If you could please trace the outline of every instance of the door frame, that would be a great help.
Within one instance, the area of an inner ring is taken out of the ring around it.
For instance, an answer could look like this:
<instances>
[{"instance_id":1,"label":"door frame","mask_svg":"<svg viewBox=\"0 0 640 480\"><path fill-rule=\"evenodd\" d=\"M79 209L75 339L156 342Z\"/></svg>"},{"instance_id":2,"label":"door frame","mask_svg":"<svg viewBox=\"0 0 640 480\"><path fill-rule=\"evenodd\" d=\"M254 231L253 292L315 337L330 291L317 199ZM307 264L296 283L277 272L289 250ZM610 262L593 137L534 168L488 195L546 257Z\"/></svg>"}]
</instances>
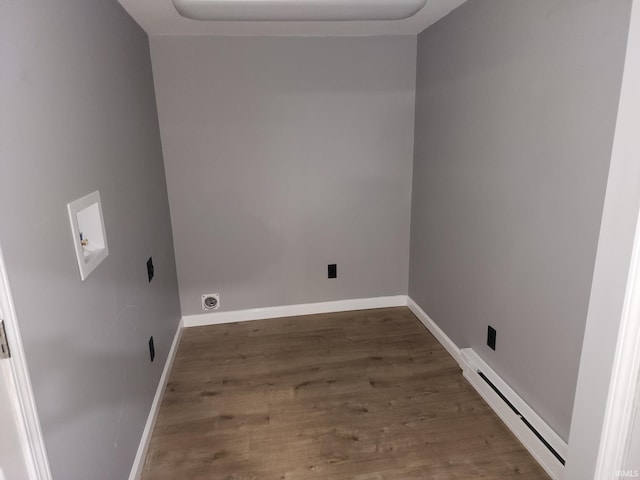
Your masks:
<instances>
[{"instance_id":1,"label":"door frame","mask_svg":"<svg viewBox=\"0 0 640 480\"><path fill-rule=\"evenodd\" d=\"M11 375L12 385L8 385L13 409L16 414L21 445L25 456L25 461L30 477L34 480L52 480L52 477L31 384L14 305L9 284L3 253L0 244L0 309L4 317L6 335L12 357L0 361L7 362Z\"/></svg>"},{"instance_id":2,"label":"door frame","mask_svg":"<svg viewBox=\"0 0 640 480\"><path fill-rule=\"evenodd\" d=\"M595 468L595 478L611 478L612 474L624 470L629 452L633 421L640 402L640 392L638 388L640 375L640 212L638 212L624 297L604 416ZM614 145L614 154L625 158L624 162L630 163L637 162L640 151L640 143L637 139L637 123L640 117L640 0L633 0L632 4L624 69Z\"/></svg>"},{"instance_id":3,"label":"door frame","mask_svg":"<svg viewBox=\"0 0 640 480\"><path fill-rule=\"evenodd\" d=\"M639 401L638 381L640 372L640 227L640 215L634 241L632 258L617 345L606 408L603 428L596 466L596 478L606 478L614 472L623 470L626 463L631 438L633 421Z\"/></svg>"}]
</instances>

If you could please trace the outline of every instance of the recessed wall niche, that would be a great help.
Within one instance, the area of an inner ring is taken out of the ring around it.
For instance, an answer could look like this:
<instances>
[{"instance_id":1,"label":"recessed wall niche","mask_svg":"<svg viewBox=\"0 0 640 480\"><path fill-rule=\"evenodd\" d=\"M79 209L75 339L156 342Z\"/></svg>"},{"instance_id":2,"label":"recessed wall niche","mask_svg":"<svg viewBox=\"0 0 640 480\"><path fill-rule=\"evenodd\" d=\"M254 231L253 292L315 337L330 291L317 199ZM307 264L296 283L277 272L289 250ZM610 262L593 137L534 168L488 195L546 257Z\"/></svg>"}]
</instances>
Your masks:
<instances>
[{"instance_id":1,"label":"recessed wall niche","mask_svg":"<svg viewBox=\"0 0 640 480\"><path fill-rule=\"evenodd\" d=\"M105 227L99 191L96 191L86 196L71 202L67 204L74 245L81 279L85 280L109 254Z\"/></svg>"}]
</instances>

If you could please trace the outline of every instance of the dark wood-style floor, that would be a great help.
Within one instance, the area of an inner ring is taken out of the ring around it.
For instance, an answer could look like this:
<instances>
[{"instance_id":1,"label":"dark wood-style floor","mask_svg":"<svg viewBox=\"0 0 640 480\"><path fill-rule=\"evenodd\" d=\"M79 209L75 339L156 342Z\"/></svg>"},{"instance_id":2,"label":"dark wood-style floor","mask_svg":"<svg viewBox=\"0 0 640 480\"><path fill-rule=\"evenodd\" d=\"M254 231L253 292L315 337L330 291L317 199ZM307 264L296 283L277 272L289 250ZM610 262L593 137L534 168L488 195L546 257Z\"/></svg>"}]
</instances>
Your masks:
<instances>
[{"instance_id":1,"label":"dark wood-style floor","mask_svg":"<svg viewBox=\"0 0 640 480\"><path fill-rule=\"evenodd\" d=\"M185 329L154 431L143 474L143 480L223 479L228 480L282 480L329 479L333 480L492 479L548 479L544 472L464 379L456 363L406 307L247 322Z\"/></svg>"}]
</instances>

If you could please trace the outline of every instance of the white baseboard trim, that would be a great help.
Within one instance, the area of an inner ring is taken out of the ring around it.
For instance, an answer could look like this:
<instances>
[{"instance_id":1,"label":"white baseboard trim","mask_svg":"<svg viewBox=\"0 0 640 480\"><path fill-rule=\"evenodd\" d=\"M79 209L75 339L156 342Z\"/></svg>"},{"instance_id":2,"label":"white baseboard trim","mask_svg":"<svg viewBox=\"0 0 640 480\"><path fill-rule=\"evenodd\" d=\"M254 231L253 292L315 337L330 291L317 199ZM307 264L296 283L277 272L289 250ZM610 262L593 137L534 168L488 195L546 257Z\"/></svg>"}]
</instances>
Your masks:
<instances>
[{"instance_id":1,"label":"white baseboard trim","mask_svg":"<svg viewBox=\"0 0 640 480\"><path fill-rule=\"evenodd\" d=\"M390 307L407 306L407 295L397 295L395 296L378 297L359 299L352 299L314 303L269 307L223 312L217 312L183 316L184 327L191 327L229 323L274 318L297 316L316 314L370 309Z\"/></svg>"},{"instance_id":2,"label":"white baseboard trim","mask_svg":"<svg viewBox=\"0 0 640 480\"><path fill-rule=\"evenodd\" d=\"M461 362L460 350L457 346L444 332L422 309L414 300L409 297L407 299L407 306L447 351L458 363L462 369L463 365Z\"/></svg>"},{"instance_id":3,"label":"white baseboard trim","mask_svg":"<svg viewBox=\"0 0 640 480\"><path fill-rule=\"evenodd\" d=\"M139 445L129 477L129 480L139 480L141 477L150 442L159 411L160 406L166 387L171 369L174 361L184 325L182 319L179 323L166 360L157 388Z\"/></svg>"},{"instance_id":4,"label":"white baseboard trim","mask_svg":"<svg viewBox=\"0 0 640 480\"><path fill-rule=\"evenodd\" d=\"M465 348L460 351L460 356L463 366L463 374L469 382L551 477L555 480L563 480L565 467L541 440L527 425L523 420L524 419L534 428L549 446L555 450L560 457L567 459L567 445L531 407L485 362L478 355L472 348ZM480 376L480 371L509 402L517 410L517 414L494 389Z\"/></svg>"}]
</instances>

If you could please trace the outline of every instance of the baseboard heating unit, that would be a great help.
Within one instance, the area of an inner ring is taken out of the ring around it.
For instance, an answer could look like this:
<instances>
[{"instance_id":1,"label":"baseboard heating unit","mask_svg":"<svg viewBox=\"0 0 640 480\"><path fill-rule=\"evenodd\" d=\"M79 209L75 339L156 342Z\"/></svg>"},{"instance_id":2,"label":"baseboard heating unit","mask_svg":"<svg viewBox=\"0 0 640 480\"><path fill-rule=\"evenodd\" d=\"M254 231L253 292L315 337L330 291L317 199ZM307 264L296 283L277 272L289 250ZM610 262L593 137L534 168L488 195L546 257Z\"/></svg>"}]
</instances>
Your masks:
<instances>
[{"instance_id":1,"label":"baseboard heating unit","mask_svg":"<svg viewBox=\"0 0 640 480\"><path fill-rule=\"evenodd\" d=\"M472 348L460 349L460 358L464 376L509 428L531 454L554 480L562 480L564 476L564 467L567 449L567 445L546 423L506 382L481 359Z\"/></svg>"}]
</instances>

